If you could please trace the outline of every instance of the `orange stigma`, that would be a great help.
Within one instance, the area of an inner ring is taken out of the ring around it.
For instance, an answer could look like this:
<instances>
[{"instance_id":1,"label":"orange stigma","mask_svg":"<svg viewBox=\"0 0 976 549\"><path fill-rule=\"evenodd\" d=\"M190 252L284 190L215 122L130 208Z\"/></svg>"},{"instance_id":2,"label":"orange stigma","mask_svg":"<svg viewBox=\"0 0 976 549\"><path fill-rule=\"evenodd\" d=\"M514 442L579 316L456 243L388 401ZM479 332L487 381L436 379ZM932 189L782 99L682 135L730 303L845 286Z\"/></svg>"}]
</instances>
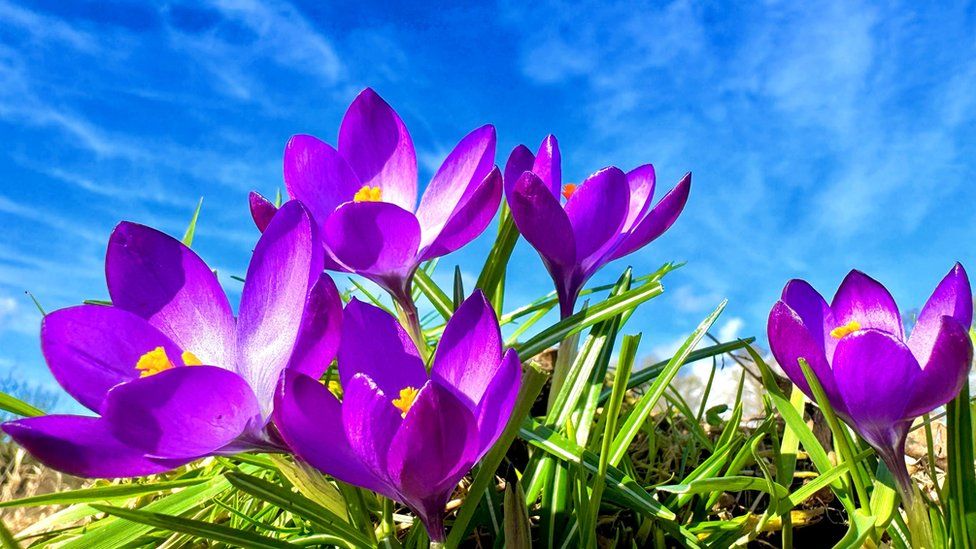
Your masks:
<instances>
[{"instance_id":1,"label":"orange stigma","mask_svg":"<svg viewBox=\"0 0 976 549\"><path fill-rule=\"evenodd\" d=\"M568 201L576 191L578 186L573 183L569 183L564 185L561 192L562 196Z\"/></svg>"}]
</instances>

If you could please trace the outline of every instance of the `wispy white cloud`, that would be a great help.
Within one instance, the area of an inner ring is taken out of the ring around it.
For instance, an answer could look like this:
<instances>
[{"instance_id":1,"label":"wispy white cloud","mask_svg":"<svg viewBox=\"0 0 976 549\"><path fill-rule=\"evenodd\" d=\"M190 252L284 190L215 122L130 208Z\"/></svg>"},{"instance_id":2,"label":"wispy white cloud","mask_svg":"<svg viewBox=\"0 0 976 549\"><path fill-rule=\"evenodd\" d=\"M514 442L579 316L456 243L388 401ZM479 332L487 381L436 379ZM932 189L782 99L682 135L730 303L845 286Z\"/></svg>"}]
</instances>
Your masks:
<instances>
[{"instance_id":1,"label":"wispy white cloud","mask_svg":"<svg viewBox=\"0 0 976 549\"><path fill-rule=\"evenodd\" d=\"M73 49L86 52L93 52L98 49L97 39L87 32L78 29L59 19L42 15L4 0L0 0L0 18L9 29L15 28L27 33L34 40L46 42L55 42Z\"/></svg>"}]
</instances>

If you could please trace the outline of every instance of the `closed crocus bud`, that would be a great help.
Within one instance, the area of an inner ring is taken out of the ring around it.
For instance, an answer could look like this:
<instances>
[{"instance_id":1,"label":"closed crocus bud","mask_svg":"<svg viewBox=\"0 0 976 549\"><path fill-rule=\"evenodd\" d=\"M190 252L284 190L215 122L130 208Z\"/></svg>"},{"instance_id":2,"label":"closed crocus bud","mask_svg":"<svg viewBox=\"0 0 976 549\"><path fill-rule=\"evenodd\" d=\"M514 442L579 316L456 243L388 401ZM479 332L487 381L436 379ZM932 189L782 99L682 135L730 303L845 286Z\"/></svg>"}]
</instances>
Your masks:
<instances>
[{"instance_id":1,"label":"closed crocus bud","mask_svg":"<svg viewBox=\"0 0 976 549\"><path fill-rule=\"evenodd\" d=\"M958 394L969 372L973 353L968 331L972 321L973 307L970 284L964 268L957 263L940 283L922 309L910 335L906 337L899 311L890 293L878 282L856 269L845 278L830 304L804 280L792 280L786 285L781 298L771 310L768 322L768 339L775 358L796 386L813 398L798 362L803 358L815 373L834 411L872 446L896 478L903 497L910 501L913 488L904 460L905 441L913 420L945 404Z\"/></svg>"}]
</instances>

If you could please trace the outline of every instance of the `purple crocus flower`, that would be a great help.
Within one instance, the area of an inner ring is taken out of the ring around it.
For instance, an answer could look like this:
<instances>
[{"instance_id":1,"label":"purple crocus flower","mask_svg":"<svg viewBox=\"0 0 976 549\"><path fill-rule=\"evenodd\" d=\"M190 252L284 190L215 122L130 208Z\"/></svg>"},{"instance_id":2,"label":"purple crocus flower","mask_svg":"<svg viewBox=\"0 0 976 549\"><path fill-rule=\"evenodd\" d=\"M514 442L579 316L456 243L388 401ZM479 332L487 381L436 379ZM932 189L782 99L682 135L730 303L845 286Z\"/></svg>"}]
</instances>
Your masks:
<instances>
[{"instance_id":1,"label":"purple crocus flower","mask_svg":"<svg viewBox=\"0 0 976 549\"><path fill-rule=\"evenodd\" d=\"M503 354L499 326L494 311L479 290L463 302L448 323L435 353L429 375L418 351L400 324L383 310L354 299L346 306L337 363L343 401L315 379L299 373L287 372L275 405L275 422L290 448L304 461L342 481L367 488L409 506L425 524L432 541L444 541L443 510L458 482L497 440L511 415L522 376L518 356L511 348Z\"/></svg>"},{"instance_id":2,"label":"purple crocus flower","mask_svg":"<svg viewBox=\"0 0 976 549\"><path fill-rule=\"evenodd\" d=\"M796 386L813 398L799 364L799 359L805 359L819 380L831 405L842 419L857 431L874 448L896 478L903 495L912 494L911 483L904 461L904 446L911 423L916 418L945 404L959 393L970 368L973 350L968 333L973 313L971 288L965 270L957 263L941 282L922 309L910 336L906 338L899 310L886 288L860 271L851 271L841 284L830 305L804 280L792 280L786 285L781 298L772 308L768 321L768 337L774 357Z\"/></svg>"},{"instance_id":3,"label":"purple crocus flower","mask_svg":"<svg viewBox=\"0 0 976 549\"><path fill-rule=\"evenodd\" d=\"M592 174L580 185L562 183L559 148L555 137L550 135L542 143L536 156L521 144L512 153L505 167L505 191L516 226L529 243L538 251L555 284L563 317L571 316L580 291L588 279L605 264L638 250L664 233L676 220L686 204L691 185L691 173L687 174L655 206L651 207L656 181L654 167L648 163L626 173L615 167L609 167ZM561 196L567 200L564 204L559 200Z\"/></svg>"},{"instance_id":4,"label":"purple crocus flower","mask_svg":"<svg viewBox=\"0 0 976 549\"><path fill-rule=\"evenodd\" d=\"M487 226L497 211L501 198L501 175L494 163L496 137L494 127L487 125L474 130L461 140L436 172L417 205L418 178L416 153L406 126L394 110L372 89L367 88L356 97L344 116L339 130L338 149L310 135L295 135L287 143L284 155L284 181L289 196L306 204L322 231L329 269L356 273L374 281L392 294L403 305L407 300L412 275L420 263L457 250L478 236ZM252 215L260 230L275 208L272 203L253 192L250 199Z\"/></svg>"},{"instance_id":5,"label":"purple crocus flower","mask_svg":"<svg viewBox=\"0 0 976 549\"><path fill-rule=\"evenodd\" d=\"M236 320L213 271L191 250L176 239L148 227L125 222L117 226L110 239L106 260L107 283L113 306L83 305L54 311L44 318L41 331L42 349L53 376L69 394L99 416L51 415L4 423L3 430L45 464L63 472L86 477L129 477L163 472L203 456L251 450L283 449L282 442L266 429L272 410L275 388L284 369L321 376L337 350L342 306L334 282L324 273L322 253L310 215L299 202L289 202L278 211L254 249Z\"/></svg>"}]
</instances>

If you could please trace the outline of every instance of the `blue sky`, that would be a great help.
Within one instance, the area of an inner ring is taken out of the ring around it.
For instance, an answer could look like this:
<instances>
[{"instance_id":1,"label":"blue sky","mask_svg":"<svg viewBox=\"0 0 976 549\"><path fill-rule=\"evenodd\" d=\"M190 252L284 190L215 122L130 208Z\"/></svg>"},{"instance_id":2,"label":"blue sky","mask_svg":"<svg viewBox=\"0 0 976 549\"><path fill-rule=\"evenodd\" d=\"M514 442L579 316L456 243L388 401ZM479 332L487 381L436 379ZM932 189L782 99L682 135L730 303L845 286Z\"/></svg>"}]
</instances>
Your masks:
<instances>
[{"instance_id":1,"label":"blue sky","mask_svg":"<svg viewBox=\"0 0 976 549\"><path fill-rule=\"evenodd\" d=\"M627 263L646 273L667 260L687 260L689 265L669 277L666 295L645 306L628 327L645 332L643 353L663 353L726 296L731 301L721 328L725 335L763 335L766 314L787 279L802 276L829 295L849 268L858 267L884 281L905 308L917 307L956 259L976 270L976 215L976 7L972 4L823 2L691 3L507 3L480 5L404 3L219 1L211 3L0 2L0 222L0 377L9 370L39 383L52 383L38 350L39 315L23 291L31 290L48 310L106 296L102 263L107 236L120 219L139 221L180 236L199 196L206 199L194 246L219 272L234 301L241 287L227 275L243 273L257 233L247 216L246 193L253 188L272 195L281 185L281 151L291 133L311 133L333 143L344 108L361 88L371 85L401 113L414 137L424 181L461 136L485 122L495 123L500 138L498 164L519 141L534 147L549 132L559 136L567 180L577 180L604 166L655 163L662 191L689 170L695 174L689 206L672 231L642 251L605 269L597 282L613 278ZM551 285L536 255L524 242L516 252L510 304L526 301ZM484 238L441 262L475 274L489 242Z\"/></svg>"}]
</instances>

